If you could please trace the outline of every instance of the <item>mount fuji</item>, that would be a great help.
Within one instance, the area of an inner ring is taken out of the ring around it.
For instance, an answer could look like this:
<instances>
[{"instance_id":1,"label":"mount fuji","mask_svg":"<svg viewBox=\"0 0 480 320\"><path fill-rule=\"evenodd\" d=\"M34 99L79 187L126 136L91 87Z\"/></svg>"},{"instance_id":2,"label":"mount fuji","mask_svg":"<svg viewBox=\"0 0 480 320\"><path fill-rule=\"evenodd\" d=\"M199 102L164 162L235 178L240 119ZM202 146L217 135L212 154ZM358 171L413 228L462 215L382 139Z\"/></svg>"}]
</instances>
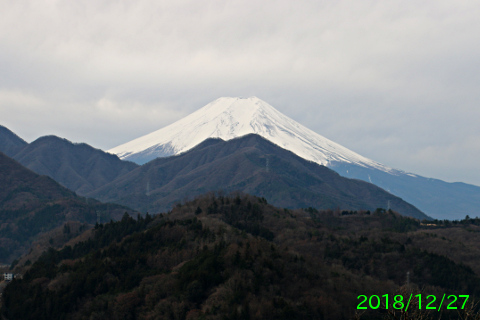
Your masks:
<instances>
[{"instance_id":1,"label":"mount fuji","mask_svg":"<svg viewBox=\"0 0 480 320\"><path fill-rule=\"evenodd\" d=\"M107 152L115 154L121 159L143 164L159 157L166 157L183 153L187 151L209 138L219 138L223 140L229 140L249 134L256 134L285 149L307 160L326 166L344 176L370 182L406 200L430 216L440 219L456 219L463 218L467 215L473 216L480 215L480 187L461 183L449 183L439 180L426 178L400 170L394 169L358 154L320 135L289 118L264 101L256 97L244 98L223 97L216 100L178 121L161 129L111 149Z\"/></svg>"},{"instance_id":2,"label":"mount fuji","mask_svg":"<svg viewBox=\"0 0 480 320\"><path fill-rule=\"evenodd\" d=\"M284 115L264 101L256 97L244 98L229 98L225 97L218 99L180 120L159 130L107 151L117 155L121 159L143 164L158 157L176 155L192 148L208 138L219 138L223 140L228 140L253 133L261 136L277 145L294 153L303 158L326 166L333 162L344 162L377 169L390 173L393 169L366 158L312 131Z\"/></svg>"}]
</instances>

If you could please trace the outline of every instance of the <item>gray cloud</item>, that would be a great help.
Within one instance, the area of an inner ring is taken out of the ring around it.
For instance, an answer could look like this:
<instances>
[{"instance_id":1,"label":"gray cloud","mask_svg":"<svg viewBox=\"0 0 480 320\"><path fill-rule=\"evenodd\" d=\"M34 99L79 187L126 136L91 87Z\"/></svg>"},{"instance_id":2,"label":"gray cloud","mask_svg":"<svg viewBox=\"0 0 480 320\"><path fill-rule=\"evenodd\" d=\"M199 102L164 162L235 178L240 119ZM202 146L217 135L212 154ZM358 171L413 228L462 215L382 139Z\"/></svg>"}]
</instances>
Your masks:
<instances>
[{"instance_id":1,"label":"gray cloud","mask_svg":"<svg viewBox=\"0 0 480 320\"><path fill-rule=\"evenodd\" d=\"M449 181L463 181L480 185L480 173L476 161L480 156L479 102L480 38L479 4L467 1L234 1L89 1L0 1L0 122L27 140L46 134L53 134L107 149L167 125L221 96L258 96L289 116L317 132L361 154L390 166Z\"/></svg>"}]
</instances>

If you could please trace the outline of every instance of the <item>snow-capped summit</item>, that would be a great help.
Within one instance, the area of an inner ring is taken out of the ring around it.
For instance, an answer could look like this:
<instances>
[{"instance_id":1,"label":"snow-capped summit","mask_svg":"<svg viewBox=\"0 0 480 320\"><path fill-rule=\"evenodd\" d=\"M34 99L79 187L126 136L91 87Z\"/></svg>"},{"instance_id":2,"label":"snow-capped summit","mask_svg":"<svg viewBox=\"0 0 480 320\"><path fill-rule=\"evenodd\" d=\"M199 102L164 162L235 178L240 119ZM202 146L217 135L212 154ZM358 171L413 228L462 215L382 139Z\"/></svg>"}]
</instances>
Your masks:
<instances>
[{"instance_id":1,"label":"snow-capped summit","mask_svg":"<svg viewBox=\"0 0 480 320\"><path fill-rule=\"evenodd\" d=\"M208 104L202 108L178 121L159 130L114 148L108 151L118 155L121 159L128 160L143 164L155 158L179 154L192 148L208 138L219 138L227 140L253 133L261 136L283 148L289 150L303 158L323 165L327 165L332 162L343 162L378 169L389 173L392 169L358 154L316 133L284 115L264 101L256 97L242 98L222 97Z\"/></svg>"},{"instance_id":2,"label":"snow-capped summit","mask_svg":"<svg viewBox=\"0 0 480 320\"><path fill-rule=\"evenodd\" d=\"M255 97L245 98L233 98L225 97L218 99L180 120L159 130L112 149L108 152L116 154L121 158L142 164L159 157L175 155L189 150L210 137L228 140L248 134L257 134L279 146L290 151L303 158L328 167L343 176L370 182L404 199L432 217L442 219L459 219L469 215L480 214L480 187L456 183L447 183L439 180L426 178L399 170L393 169L358 154L318 134L287 117L267 103ZM385 209L390 206L386 202Z\"/></svg>"}]
</instances>

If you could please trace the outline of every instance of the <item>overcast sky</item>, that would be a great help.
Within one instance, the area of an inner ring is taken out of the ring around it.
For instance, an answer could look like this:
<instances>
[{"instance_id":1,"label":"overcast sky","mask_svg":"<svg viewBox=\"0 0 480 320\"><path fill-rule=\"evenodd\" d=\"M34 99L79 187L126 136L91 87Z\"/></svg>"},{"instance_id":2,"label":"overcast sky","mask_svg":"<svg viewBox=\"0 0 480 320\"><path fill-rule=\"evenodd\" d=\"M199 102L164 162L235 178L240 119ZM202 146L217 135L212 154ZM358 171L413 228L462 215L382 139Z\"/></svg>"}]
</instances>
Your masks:
<instances>
[{"instance_id":1,"label":"overcast sky","mask_svg":"<svg viewBox=\"0 0 480 320\"><path fill-rule=\"evenodd\" d=\"M52 134L106 150L172 123L221 96L257 96L288 116L324 136L362 155L392 167L448 181L460 181L480 185L480 18L480 1L408 1L335 1L247 0L209 1L187 0L161 1L155 0L113 1L0 0L0 123L30 142L43 135Z\"/></svg>"}]
</instances>

